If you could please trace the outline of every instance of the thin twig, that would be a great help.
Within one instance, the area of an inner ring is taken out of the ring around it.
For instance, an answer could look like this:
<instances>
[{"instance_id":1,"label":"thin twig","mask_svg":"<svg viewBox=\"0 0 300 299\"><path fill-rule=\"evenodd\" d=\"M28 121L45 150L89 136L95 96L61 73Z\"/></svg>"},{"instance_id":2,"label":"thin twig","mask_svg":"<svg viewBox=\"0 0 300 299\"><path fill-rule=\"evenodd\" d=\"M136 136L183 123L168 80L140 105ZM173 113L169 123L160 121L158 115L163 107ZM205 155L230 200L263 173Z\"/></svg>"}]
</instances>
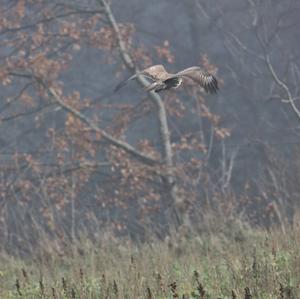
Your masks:
<instances>
[{"instance_id":1,"label":"thin twig","mask_svg":"<svg viewBox=\"0 0 300 299\"><path fill-rule=\"evenodd\" d=\"M300 119L300 112L295 103L289 88L278 76L273 67L272 63L271 63L269 54L266 54L266 62L269 70L276 84L284 90L286 94L288 102L291 106L293 110L296 114L299 119Z\"/></svg>"}]
</instances>

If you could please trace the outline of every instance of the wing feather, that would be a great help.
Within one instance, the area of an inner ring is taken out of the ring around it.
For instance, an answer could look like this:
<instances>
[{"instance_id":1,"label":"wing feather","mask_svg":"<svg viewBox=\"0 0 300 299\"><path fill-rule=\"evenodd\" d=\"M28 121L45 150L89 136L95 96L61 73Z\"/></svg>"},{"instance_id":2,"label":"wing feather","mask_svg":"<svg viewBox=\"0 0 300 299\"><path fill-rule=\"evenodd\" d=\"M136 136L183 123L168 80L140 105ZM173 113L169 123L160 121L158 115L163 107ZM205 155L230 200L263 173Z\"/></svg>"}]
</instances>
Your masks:
<instances>
[{"instance_id":1,"label":"wing feather","mask_svg":"<svg viewBox=\"0 0 300 299\"><path fill-rule=\"evenodd\" d=\"M195 66L183 70L174 75L173 77L178 77L191 79L202 87L203 87L206 92L213 93L217 93L218 89L218 82L215 76L206 72L205 72L199 67Z\"/></svg>"}]
</instances>

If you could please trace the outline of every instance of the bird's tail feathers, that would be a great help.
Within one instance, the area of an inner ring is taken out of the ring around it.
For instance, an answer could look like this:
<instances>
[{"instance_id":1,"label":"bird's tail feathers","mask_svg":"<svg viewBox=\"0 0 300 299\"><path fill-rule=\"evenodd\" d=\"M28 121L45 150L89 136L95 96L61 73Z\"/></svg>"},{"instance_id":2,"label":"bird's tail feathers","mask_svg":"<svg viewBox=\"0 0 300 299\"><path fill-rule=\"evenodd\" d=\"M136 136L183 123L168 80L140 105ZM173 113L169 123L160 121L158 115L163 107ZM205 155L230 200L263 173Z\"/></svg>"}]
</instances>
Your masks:
<instances>
[{"instance_id":1,"label":"bird's tail feathers","mask_svg":"<svg viewBox=\"0 0 300 299\"><path fill-rule=\"evenodd\" d=\"M128 80L125 80L123 81L116 86L114 90L114 92L116 92L124 86L126 85L127 81Z\"/></svg>"}]
</instances>

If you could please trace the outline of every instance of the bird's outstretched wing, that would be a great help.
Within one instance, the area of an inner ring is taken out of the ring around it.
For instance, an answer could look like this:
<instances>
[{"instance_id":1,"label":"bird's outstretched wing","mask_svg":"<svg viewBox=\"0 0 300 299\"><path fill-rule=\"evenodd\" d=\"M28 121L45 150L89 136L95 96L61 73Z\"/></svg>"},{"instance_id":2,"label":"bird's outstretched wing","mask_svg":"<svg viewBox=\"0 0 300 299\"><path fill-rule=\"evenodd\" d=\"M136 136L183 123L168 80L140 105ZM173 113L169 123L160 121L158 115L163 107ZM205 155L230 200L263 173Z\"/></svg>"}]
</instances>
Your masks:
<instances>
[{"instance_id":1,"label":"bird's outstretched wing","mask_svg":"<svg viewBox=\"0 0 300 299\"><path fill-rule=\"evenodd\" d=\"M133 75L127 79L123 81L116 86L115 91L117 91L125 85L131 80L136 78L137 76L142 75L149 79L153 81L163 80L167 78L169 75L166 71L163 65L154 65L152 66L147 68Z\"/></svg>"},{"instance_id":2,"label":"bird's outstretched wing","mask_svg":"<svg viewBox=\"0 0 300 299\"><path fill-rule=\"evenodd\" d=\"M203 71L200 67L196 66L195 66L183 70L172 76L172 77L176 77L187 78L192 80L196 83L203 87L206 92L213 93L217 93L218 89L218 82L215 76L206 72Z\"/></svg>"}]
</instances>

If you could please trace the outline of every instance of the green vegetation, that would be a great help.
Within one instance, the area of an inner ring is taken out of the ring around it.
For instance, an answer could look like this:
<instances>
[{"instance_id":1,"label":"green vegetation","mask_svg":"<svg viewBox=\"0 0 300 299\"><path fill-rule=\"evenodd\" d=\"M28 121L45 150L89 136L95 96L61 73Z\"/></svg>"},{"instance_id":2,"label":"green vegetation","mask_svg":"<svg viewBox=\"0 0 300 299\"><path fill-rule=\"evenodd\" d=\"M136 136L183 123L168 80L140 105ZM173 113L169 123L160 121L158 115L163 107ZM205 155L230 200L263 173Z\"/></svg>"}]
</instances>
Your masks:
<instances>
[{"instance_id":1,"label":"green vegetation","mask_svg":"<svg viewBox=\"0 0 300 299\"><path fill-rule=\"evenodd\" d=\"M96 246L90 242L83 241L75 247L62 249L54 251L50 245L47 251L37 254L35 259L25 260L2 255L1 260L0 272L1 298L130 298L134 299L143 298L223 298L300 298L300 239L299 228L284 233L275 231L271 232L241 230L230 236L219 233L200 235L192 234L183 236L179 234L163 241L156 240L139 246L134 245L129 241L118 241L112 238Z\"/></svg>"}]
</instances>

